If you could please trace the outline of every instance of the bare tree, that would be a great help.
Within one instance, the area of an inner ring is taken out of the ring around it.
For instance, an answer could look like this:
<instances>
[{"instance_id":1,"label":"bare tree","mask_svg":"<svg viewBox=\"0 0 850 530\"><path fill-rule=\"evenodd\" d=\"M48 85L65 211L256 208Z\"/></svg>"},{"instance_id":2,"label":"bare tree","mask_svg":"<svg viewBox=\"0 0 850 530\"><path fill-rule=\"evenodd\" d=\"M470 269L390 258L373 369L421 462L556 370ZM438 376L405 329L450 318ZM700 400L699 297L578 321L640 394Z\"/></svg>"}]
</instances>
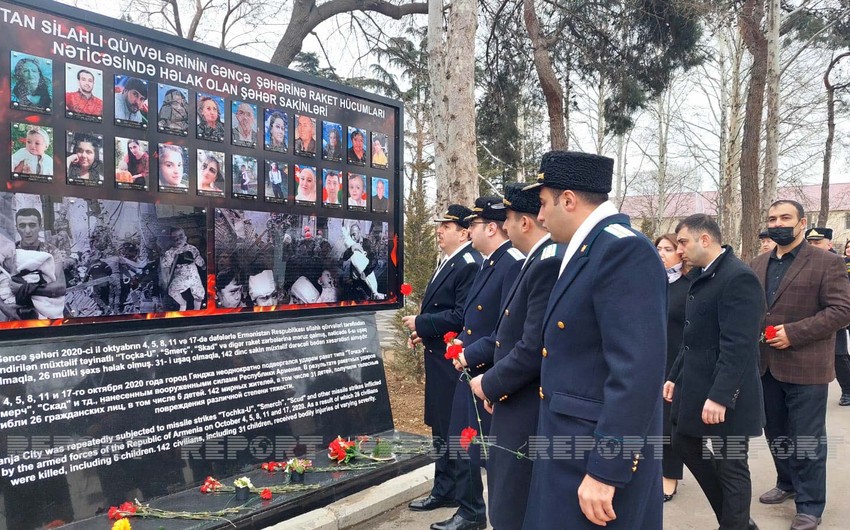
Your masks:
<instances>
[{"instance_id":1,"label":"bare tree","mask_svg":"<svg viewBox=\"0 0 850 530\"><path fill-rule=\"evenodd\" d=\"M475 133L474 73L475 59L475 35L477 27L477 4L475 0L456 0L446 7L441 0L429 0L428 32L427 36L428 62L432 101L432 119L435 153L435 170L437 185L437 208L440 212L450 203L471 204L477 193L478 166Z\"/></svg>"},{"instance_id":2,"label":"bare tree","mask_svg":"<svg viewBox=\"0 0 850 530\"><path fill-rule=\"evenodd\" d=\"M832 73L841 61L850 58L850 52L845 52L835 56L829 64L823 77L823 81L827 96L827 137L823 157L823 172L820 207L818 222L818 226L826 226L829 210L829 195L830 177L835 131L835 92L850 88L850 79L837 83L831 82L830 77Z\"/></svg>"}]
</instances>

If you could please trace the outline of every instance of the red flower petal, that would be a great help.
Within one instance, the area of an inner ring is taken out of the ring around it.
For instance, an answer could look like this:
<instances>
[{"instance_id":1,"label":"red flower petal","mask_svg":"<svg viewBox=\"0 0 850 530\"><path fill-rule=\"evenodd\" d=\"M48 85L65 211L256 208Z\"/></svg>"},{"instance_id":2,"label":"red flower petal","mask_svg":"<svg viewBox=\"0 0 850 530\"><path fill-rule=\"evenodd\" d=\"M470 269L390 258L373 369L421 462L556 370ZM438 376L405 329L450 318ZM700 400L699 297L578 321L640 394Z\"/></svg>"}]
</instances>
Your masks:
<instances>
[{"instance_id":1,"label":"red flower petal","mask_svg":"<svg viewBox=\"0 0 850 530\"><path fill-rule=\"evenodd\" d=\"M263 500L270 500L272 497L272 493L270 489L266 488L262 490L260 494L260 498Z\"/></svg>"},{"instance_id":2,"label":"red flower petal","mask_svg":"<svg viewBox=\"0 0 850 530\"><path fill-rule=\"evenodd\" d=\"M464 450L468 450L469 447L473 440L477 436L477 432L474 428L468 427L462 430L460 438L460 445Z\"/></svg>"},{"instance_id":3,"label":"red flower petal","mask_svg":"<svg viewBox=\"0 0 850 530\"><path fill-rule=\"evenodd\" d=\"M770 325L765 328L764 336L765 334L765 339L768 340L774 339L777 335L777 331L775 327L771 325Z\"/></svg>"},{"instance_id":4,"label":"red flower petal","mask_svg":"<svg viewBox=\"0 0 850 530\"><path fill-rule=\"evenodd\" d=\"M411 285L406 283L402 283L400 287L400 291L402 295L407 296L408 296L412 294L413 290Z\"/></svg>"},{"instance_id":5,"label":"red flower petal","mask_svg":"<svg viewBox=\"0 0 850 530\"><path fill-rule=\"evenodd\" d=\"M448 346L445 354L445 358L451 360L459 358L460 353L462 353L463 347L459 344L452 344Z\"/></svg>"},{"instance_id":6,"label":"red flower petal","mask_svg":"<svg viewBox=\"0 0 850 530\"><path fill-rule=\"evenodd\" d=\"M121 515L118 508L114 506L111 506L108 511L108 518L111 520L118 520L124 517Z\"/></svg>"},{"instance_id":7,"label":"red flower petal","mask_svg":"<svg viewBox=\"0 0 850 530\"><path fill-rule=\"evenodd\" d=\"M136 507L134 503L128 502L124 502L126 503L121 504L119 508L120 511L125 513L134 514L136 513Z\"/></svg>"},{"instance_id":8,"label":"red flower petal","mask_svg":"<svg viewBox=\"0 0 850 530\"><path fill-rule=\"evenodd\" d=\"M446 344L448 344L452 342L458 335L459 334L453 331L449 331L444 335L443 339Z\"/></svg>"}]
</instances>

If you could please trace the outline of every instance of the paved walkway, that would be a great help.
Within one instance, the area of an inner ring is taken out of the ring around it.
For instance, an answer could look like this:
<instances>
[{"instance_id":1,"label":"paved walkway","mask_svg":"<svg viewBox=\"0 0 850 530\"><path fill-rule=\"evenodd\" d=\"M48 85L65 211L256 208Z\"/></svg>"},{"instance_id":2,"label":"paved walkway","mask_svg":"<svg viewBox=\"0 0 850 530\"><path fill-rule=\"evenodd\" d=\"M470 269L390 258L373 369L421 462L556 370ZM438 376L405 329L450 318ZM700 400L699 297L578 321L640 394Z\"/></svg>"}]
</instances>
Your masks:
<instances>
[{"instance_id":1,"label":"paved walkway","mask_svg":"<svg viewBox=\"0 0 850 530\"><path fill-rule=\"evenodd\" d=\"M821 530L845 530L850 527L850 407L840 407L836 404L840 393L837 383L831 384L826 426L829 434L828 501ZM761 505L756 497L773 486L776 477L764 437L753 441L750 453L750 464L753 482L752 516L762 530L788 530L795 511L794 504L790 501L778 506ZM695 481L686 470L686 478L680 483L679 491L674 500L665 505L665 530L704 530L717 528L717 524L709 505ZM449 518L454 509L443 509L428 513L414 513L401 506L356 527L355 530L376 530L427 529L431 523Z\"/></svg>"}]
</instances>

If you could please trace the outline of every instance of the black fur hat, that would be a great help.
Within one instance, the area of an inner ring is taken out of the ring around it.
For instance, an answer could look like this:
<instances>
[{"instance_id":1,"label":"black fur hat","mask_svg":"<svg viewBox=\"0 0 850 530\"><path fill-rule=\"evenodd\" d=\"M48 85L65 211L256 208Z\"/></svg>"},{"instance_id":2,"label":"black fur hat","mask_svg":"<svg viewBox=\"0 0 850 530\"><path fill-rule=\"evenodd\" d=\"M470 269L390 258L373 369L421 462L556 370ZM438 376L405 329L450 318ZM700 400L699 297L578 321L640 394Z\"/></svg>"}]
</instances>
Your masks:
<instances>
[{"instance_id":1,"label":"black fur hat","mask_svg":"<svg viewBox=\"0 0 850 530\"><path fill-rule=\"evenodd\" d=\"M569 190L602 193L611 193L614 160L607 157L580 152L562 151L550 151L543 156L536 184L526 186L526 190L542 186L563 190Z\"/></svg>"}]
</instances>

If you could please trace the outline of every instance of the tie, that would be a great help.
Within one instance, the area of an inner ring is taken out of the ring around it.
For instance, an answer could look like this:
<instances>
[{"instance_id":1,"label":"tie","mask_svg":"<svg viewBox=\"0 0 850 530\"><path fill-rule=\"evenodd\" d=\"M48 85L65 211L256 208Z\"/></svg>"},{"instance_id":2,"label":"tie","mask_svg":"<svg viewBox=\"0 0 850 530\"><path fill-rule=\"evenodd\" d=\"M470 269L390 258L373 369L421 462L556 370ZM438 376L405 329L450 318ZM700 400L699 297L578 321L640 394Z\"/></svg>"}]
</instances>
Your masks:
<instances>
[{"instance_id":1,"label":"tie","mask_svg":"<svg viewBox=\"0 0 850 530\"><path fill-rule=\"evenodd\" d=\"M441 258L439 263L432 278L432 281L439 273L446 262L447 258L445 256Z\"/></svg>"},{"instance_id":2,"label":"tie","mask_svg":"<svg viewBox=\"0 0 850 530\"><path fill-rule=\"evenodd\" d=\"M36 175L40 175L42 172L42 157L40 156L39 155L36 167L35 172Z\"/></svg>"}]
</instances>

